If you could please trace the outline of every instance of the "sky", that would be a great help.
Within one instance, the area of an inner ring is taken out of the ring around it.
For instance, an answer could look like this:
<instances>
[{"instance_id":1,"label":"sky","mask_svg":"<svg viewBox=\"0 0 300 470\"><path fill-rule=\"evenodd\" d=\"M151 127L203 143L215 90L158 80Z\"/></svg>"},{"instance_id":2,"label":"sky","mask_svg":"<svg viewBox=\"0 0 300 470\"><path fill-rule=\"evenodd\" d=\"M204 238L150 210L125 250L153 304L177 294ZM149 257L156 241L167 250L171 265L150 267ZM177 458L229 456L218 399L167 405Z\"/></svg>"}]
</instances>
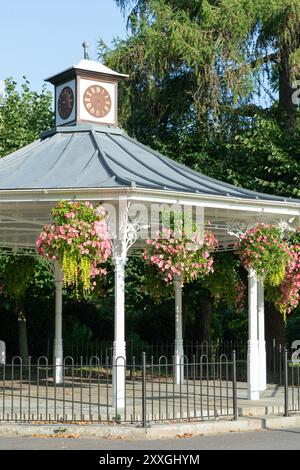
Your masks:
<instances>
[{"instance_id":1,"label":"sky","mask_svg":"<svg viewBox=\"0 0 300 470\"><path fill-rule=\"evenodd\" d=\"M13 77L19 84L24 74L29 81L31 89L41 91L44 79L80 61L83 56L82 41L87 40L90 45L89 52L90 58L96 60L97 56L96 48L98 39L102 38L107 45L111 45L112 39L118 36L123 38L127 36L125 19L113 0L0 0L0 94L4 78ZM47 88L52 91L52 85L48 84Z\"/></svg>"}]
</instances>

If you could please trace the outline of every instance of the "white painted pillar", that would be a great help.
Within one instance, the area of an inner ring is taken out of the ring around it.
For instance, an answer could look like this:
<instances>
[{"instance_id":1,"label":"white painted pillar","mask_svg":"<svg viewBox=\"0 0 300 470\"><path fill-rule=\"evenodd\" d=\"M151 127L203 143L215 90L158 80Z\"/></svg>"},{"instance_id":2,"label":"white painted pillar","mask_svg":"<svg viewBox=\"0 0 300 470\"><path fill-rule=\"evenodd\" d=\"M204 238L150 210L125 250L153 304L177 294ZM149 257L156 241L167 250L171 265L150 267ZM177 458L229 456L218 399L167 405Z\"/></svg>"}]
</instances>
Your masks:
<instances>
[{"instance_id":1,"label":"white painted pillar","mask_svg":"<svg viewBox=\"0 0 300 470\"><path fill-rule=\"evenodd\" d=\"M179 276L174 280L175 300L175 333L174 356L174 360L175 384L184 384L184 351L183 347L182 324L182 291L181 282Z\"/></svg>"},{"instance_id":2,"label":"white painted pillar","mask_svg":"<svg viewBox=\"0 0 300 470\"><path fill-rule=\"evenodd\" d=\"M247 364L248 395L248 400L255 400L259 399L259 363L258 344L257 301L257 277L255 271L249 268L248 277L248 324L249 334L248 341Z\"/></svg>"},{"instance_id":3,"label":"white painted pillar","mask_svg":"<svg viewBox=\"0 0 300 470\"><path fill-rule=\"evenodd\" d=\"M259 391L266 391L266 354L265 331L265 326L264 303L264 285L263 280L258 279L258 307L257 305L258 310L258 343L259 365Z\"/></svg>"},{"instance_id":4,"label":"white painted pillar","mask_svg":"<svg viewBox=\"0 0 300 470\"><path fill-rule=\"evenodd\" d=\"M114 328L113 357L113 379L112 384L113 388L112 393L112 406L117 410L122 410L125 405L125 378L126 356L125 329L125 265L127 260L125 256L114 256L115 274L115 305Z\"/></svg>"},{"instance_id":5,"label":"white painted pillar","mask_svg":"<svg viewBox=\"0 0 300 470\"><path fill-rule=\"evenodd\" d=\"M63 294L62 296L63 286L63 273L60 264L56 259L55 264L54 278L55 284L55 332L53 352L54 376L54 380L56 384L61 384L63 381L63 350L62 327L62 302Z\"/></svg>"}]
</instances>

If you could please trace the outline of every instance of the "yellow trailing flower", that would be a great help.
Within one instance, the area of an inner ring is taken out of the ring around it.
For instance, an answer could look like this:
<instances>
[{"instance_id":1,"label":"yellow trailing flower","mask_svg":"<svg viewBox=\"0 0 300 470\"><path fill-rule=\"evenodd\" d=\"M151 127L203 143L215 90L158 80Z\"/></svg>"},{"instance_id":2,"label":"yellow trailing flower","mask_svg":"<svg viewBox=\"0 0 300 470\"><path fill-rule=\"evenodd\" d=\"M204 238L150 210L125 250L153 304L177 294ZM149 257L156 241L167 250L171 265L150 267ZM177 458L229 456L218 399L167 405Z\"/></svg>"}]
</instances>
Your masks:
<instances>
[{"instance_id":1,"label":"yellow trailing flower","mask_svg":"<svg viewBox=\"0 0 300 470\"><path fill-rule=\"evenodd\" d=\"M281 269L276 272L272 273L268 273L267 278L268 283L273 286L279 286L282 282L285 276L286 270L286 268L283 264L281 268Z\"/></svg>"},{"instance_id":2,"label":"yellow trailing flower","mask_svg":"<svg viewBox=\"0 0 300 470\"><path fill-rule=\"evenodd\" d=\"M82 256L80 260L81 278L83 290L84 292L88 293L91 289L90 275L91 269L91 263L90 259L86 256Z\"/></svg>"},{"instance_id":3,"label":"yellow trailing flower","mask_svg":"<svg viewBox=\"0 0 300 470\"><path fill-rule=\"evenodd\" d=\"M77 293L78 289L78 262L77 257L75 252L65 250L63 251L62 262L62 269L64 273L64 282L66 286L73 284Z\"/></svg>"}]
</instances>

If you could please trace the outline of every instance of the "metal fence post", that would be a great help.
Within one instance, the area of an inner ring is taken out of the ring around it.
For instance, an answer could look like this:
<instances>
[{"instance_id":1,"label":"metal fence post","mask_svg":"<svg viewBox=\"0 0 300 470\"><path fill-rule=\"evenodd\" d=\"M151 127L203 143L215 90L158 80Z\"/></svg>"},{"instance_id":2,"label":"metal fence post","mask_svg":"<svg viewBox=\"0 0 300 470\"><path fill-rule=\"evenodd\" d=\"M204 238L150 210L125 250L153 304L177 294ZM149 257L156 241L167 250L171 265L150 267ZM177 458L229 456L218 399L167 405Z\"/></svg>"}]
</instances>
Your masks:
<instances>
[{"instance_id":1,"label":"metal fence post","mask_svg":"<svg viewBox=\"0 0 300 470\"><path fill-rule=\"evenodd\" d=\"M147 427L147 423L146 414L147 411L146 406L146 354L144 351L142 354L142 427L145 428Z\"/></svg>"},{"instance_id":2,"label":"metal fence post","mask_svg":"<svg viewBox=\"0 0 300 470\"><path fill-rule=\"evenodd\" d=\"M289 397L288 370L288 352L286 348L285 347L284 354L284 416L287 417L289 416Z\"/></svg>"},{"instance_id":3,"label":"metal fence post","mask_svg":"<svg viewBox=\"0 0 300 470\"><path fill-rule=\"evenodd\" d=\"M276 369L276 343L275 338L273 338L272 347L273 345L272 354L272 382L273 384L277 381L275 379Z\"/></svg>"},{"instance_id":4,"label":"metal fence post","mask_svg":"<svg viewBox=\"0 0 300 470\"><path fill-rule=\"evenodd\" d=\"M237 398L237 391L236 372L236 352L234 349L232 354L233 362L233 410L234 420L237 420L238 418Z\"/></svg>"}]
</instances>

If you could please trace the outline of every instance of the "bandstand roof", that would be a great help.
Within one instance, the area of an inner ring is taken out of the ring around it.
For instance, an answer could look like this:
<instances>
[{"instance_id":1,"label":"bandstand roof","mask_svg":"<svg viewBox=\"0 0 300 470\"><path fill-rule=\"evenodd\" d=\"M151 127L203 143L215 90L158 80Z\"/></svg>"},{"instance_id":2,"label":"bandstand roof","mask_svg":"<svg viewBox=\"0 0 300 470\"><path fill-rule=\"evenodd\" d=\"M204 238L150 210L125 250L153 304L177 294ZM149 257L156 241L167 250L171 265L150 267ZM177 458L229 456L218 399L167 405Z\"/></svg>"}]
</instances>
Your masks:
<instances>
[{"instance_id":1,"label":"bandstand roof","mask_svg":"<svg viewBox=\"0 0 300 470\"><path fill-rule=\"evenodd\" d=\"M15 152L0 159L0 190L33 189L98 188L115 188L134 187L147 189L176 191L257 200L290 202L300 203L300 201L261 193L241 188L209 177L197 172L162 155L132 138L120 129L89 125L56 128L44 134L41 139Z\"/></svg>"},{"instance_id":2,"label":"bandstand roof","mask_svg":"<svg viewBox=\"0 0 300 470\"><path fill-rule=\"evenodd\" d=\"M119 128L82 124L77 126L55 128L43 134L41 139L15 152L0 159L0 246L18 246L33 247L36 236L42 224L48 222L50 210L57 200L78 198L94 200L114 200L122 194L136 200L202 205L206 210L207 217L221 226L225 220L240 217L246 212L256 217L266 214L291 217L299 216L300 200L274 196L244 189L209 177L195 171L164 156L130 137Z\"/></svg>"}]
</instances>

